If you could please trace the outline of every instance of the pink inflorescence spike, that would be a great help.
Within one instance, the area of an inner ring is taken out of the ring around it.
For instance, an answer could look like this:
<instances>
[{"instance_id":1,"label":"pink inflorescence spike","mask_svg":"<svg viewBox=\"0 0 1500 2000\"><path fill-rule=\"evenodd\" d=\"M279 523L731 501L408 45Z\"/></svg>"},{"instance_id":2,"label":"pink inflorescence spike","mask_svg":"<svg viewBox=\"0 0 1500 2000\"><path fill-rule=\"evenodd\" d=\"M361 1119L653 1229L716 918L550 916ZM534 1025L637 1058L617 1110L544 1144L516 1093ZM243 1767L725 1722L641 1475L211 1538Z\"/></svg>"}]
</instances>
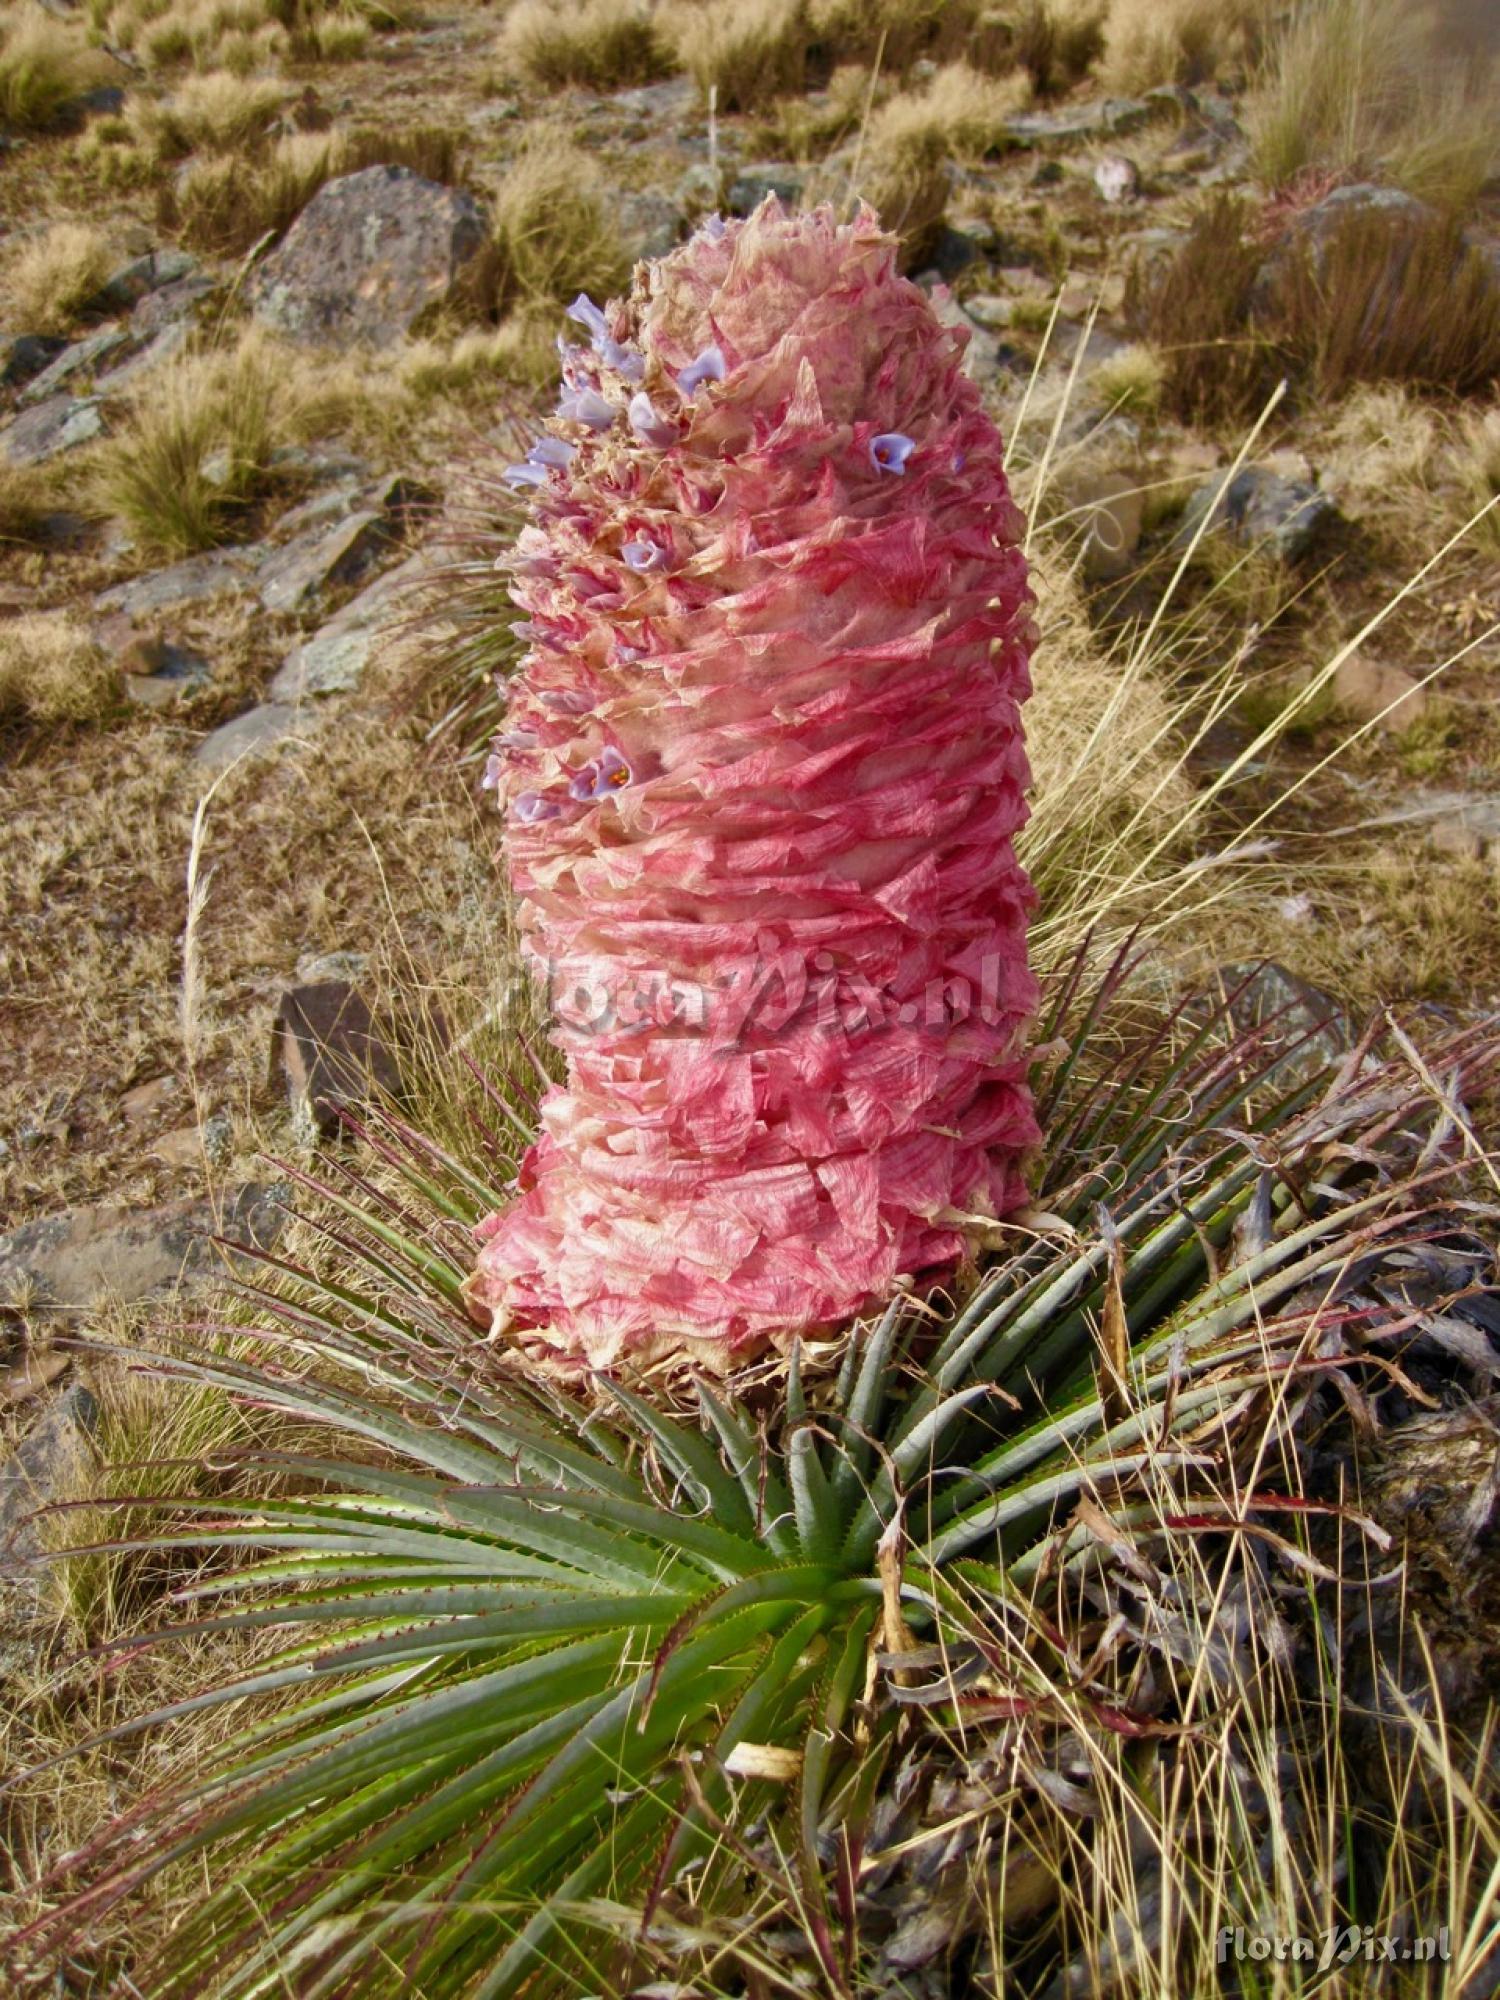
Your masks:
<instances>
[{"instance_id":1,"label":"pink inflorescence spike","mask_svg":"<svg viewBox=\"0 0 1500 2000\"><path fill-rule=\"evenodd\" d=\"M485 1222L467 1298L477 1319L526 1347L601 1366L681 1349L722 1368L790 1334L831 1328L906 1281L953 1267L976 1220L1001 1216L1025 1200L1022 1160L1037 1138L1020 1045L1036 998L1024 947L1032 891L1012 852L1028 778L1019 717L1033 638L1019 515L1005 484L1000 439L962 365L963 342L896 271L894 244L868 213L842 226L827 212L789 217L773 202L642 269L628 302L574 309L592 344L564 346L565 392L546 444L528 457L535 518L518 536L513 573L531 642L490 767L527 957L548 983L568 1083L549 1092L511 1205Z\"/></svg>"}]
</instances>

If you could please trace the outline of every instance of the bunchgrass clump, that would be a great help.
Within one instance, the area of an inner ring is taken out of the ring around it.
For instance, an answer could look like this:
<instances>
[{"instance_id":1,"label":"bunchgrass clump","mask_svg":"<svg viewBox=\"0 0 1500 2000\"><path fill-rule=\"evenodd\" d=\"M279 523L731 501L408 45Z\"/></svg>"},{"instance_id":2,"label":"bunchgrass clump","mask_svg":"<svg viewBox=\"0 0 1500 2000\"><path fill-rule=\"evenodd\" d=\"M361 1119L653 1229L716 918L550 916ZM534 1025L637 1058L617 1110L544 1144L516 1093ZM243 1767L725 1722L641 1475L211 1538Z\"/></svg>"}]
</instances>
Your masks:
<instances>
[{"instance_id":1,"label":"bunchgrass clump","mask_svg":"<svg viewBox=\"0 0 1500 2000\"><path fill-rule=\"evenodd\" d=\"M1404 381L1458 395L1488 388L1500 374L1500 286L1485 252L1467 242L1457 222L1441 216L1415 217L1376 208L1347 215L1319 242L1291 241L1277 257L1268 298L1256 315L1283 354L1311 380L1321 398L1335 398L1357 382Z\"/></svg>"},{"instance_id":2,"label":"bunchgrass clump","mask_svg":"<svg viewBox=\"0 0 1500 2000\"><path fill-rule=\"evenodd\" d=\"M663 31L670 37L677 62L693 77L706 101L712 89L720 113L751 111L806 88L808 53L811 31L806 0L675 0L662 14Z\"/></svg>"},{"instance_id":3,"label":"bunchgrass clump","mask_svg":"<svg viewBox=\"0 0 1500 2000\"><path fill-rule=\"evenodd\" d=\"M1089 371L1088 382L1091 397L1108 411L1136 415L1150 414L1159 406L1164 392L1166 369L1162 359L1151 347L1132 344L1102 361Z\"/></svg>"},{"instance_id":4,"label":"bunchgrass clump","mask_svg":"<svg viewBox=\"0 0 1500 2000\"><path fill-rule=\"evenodd\" d=\"M985 76L960 61L942 66L921 89L892 97L877 108L856 140L852 158L831 159L818 192L838 198L854 192L870 202L885 225L901 238L905 264L914 268L928 254L941 227L957 164L993 156L1007 148L1009 119L1031 100L1031 80L1019 69L1002 79Z\"/></svg>"},{"instance_id":5,"label":"bunchgrass clump","mask_svg":"<svg viewBox=\"0 0 1500 2000\"><path fill-rule=\"evenodd\" d=\"M1272 14L1271 0L1110 0L1099 74L1109 89L1134 94L1163 83L1211 81L1231 65L1242 65L1253 57Z\"/></svg>"},{"instance_id":6,"label":"bunchgrass clump","mask_svg":"<svg viewBox=\"0 0 1500 2000\"><path fill-rule=\"evenodd\" d=\"M517 300L566 302L582 290L601 298L619 287L627 271L627 259L607 213L599 171L591 157L562 137L546 131L534 137L508 169L494 197L495 238L504 291Z\"/></svg>"},{"instance_id":7,"label":"bunchgrass clump","mask_svg":"<svg viewBox=\"0 0 1500 2000\"><path fill-rule=\"evenodd\" d=\"M57 127L70 101L101 80L101 59L87 48L75 28L34 4L34 0L23 0L10 8L8 20L0 30L0 126L21 133L42 133Z\"/></svg>"},{"instance_id":8,"label":"bunchgrass clump","mask_svg":"<svg viewBox=\"0 0 1500 2000\"><path fill-rule=\"evenodd\" d=\"M1188 423L1242 419L1263 401L1277 377L1275 353L1251 322L1252 303L1265 252L1252 231L1250 206L1240 197L1220 191L1200 208L1182 244L1162 267L1132 271L1124 308L1134 330L1148 340L1161 360L1163 397L1173 413Z\"/></svg>"},{"instance_id":9,"label":"bunchgrass clump","mask_svg":"<svg viewBox=\"0 0 1500 2000\"><path fill-rule=\"evenodd\" d=\"M234 347L180 358L150 378L134 395L124 417L96 456L95 487L99 502L126 525L143 551L165 557L182 556L231 539L249 508L272 484L275 448L290 441L297 429L295 380L270 342L252 333Z\"/></svg>"},{"instance_id":10,"label":"bunchgrass clump","mask_svg":"<svg viewBox=\"0 0 1500 2000\"><path fill-rule=\"evenodd\" d=\"M160 192L156 208L160 225L195 248L223 255L243 254L264 238L281 236L325 182L375 164L405 166L429 179L452 184L463 179L462 134L450 126L417 124L407 128L373 127L344 132L287 134L269 150L204 155L188 162Z\"/></svg>"},{"instance_id":11,"label":"bunchgrass clump","mask_svg":"<svg viewBox=\"0 0 1500 2000\"><path fill-rule=\"evenodd\" d=\"M271 77L245 78L222 68L185 77L168 98L134 100L127 111L141 145L164 165L200 152L225 154L267 135L290 96L287 84Z\"/></svg>"},{"instance_id":12,"label":"bunchgrass clump","mask_svg":"<svg viewBox=\"0 0 1500 2000\"><path fill-rule=\"evenodd\" d=\"M1285 187L1312 171L1353 178L1382 172L1450 214L1467 210L1500 160L1497 78L1483 63L1459 68L1434 48L1432 14L1399 0L1310 0L1290 13L1270 48L1251 103L1249 119L1258 174L1271 187Z\"/></svg>"},{"instance_id":13,"label":"bunchgrass clump","mask_svg":"<svg viewBox=\"0 0 1500 2000\"><path fill-rule=\"evenodd\" d=\"M507 13L496 48L502 70L550 89L576 84L594 90L609 90L645 83L670 73L676 61L654 9L644 0L579 0L563 9L546 0L519 0Z\"/></svg>"},{"instance_id":14,"label":"bunchgrass clump","mask_svg":"<svg viewBox=\"0 0 1500 2000\"><path fill-rule=\"evenodd\" d=\"M22 719L41 725L97 720L115 704L119 694L118 676L108 656L86 630L63 613L30 613L0 622L0 717L7 721Z\"/></svg>"},{"instance_id":15,"label":"bunchgrass clump","mask_svg":"<svg viewBox=\"0 0 1500 2000\"><path fill-rule=\"evenodd\" d=\"M36 235L21 239L0 271L0 295L10 325L34 332L55 333L68 331L96 296L120 260L118 246L107 231L96 225L67 221L53 223Z\"/></svg>"}]
</instances>

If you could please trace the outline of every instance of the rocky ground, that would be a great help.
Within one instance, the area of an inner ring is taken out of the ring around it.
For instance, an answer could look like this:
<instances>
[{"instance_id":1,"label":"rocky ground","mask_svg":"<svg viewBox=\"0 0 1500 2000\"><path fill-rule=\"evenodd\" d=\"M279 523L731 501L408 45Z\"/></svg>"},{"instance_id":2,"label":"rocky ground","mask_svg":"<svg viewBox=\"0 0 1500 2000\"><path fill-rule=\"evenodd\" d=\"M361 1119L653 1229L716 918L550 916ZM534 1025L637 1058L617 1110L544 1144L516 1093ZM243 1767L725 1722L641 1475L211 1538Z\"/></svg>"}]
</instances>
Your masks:
<instances>
[{"instance_id":1,"label":"rocky ground","mask_svg":"<svg viewBox=\"0 0 1500 2000\"><path fill-rule=\"evenodd\" d=\"M0 264L12 280L0 316L0 753L5 803L0 932L0 1425L16 1454L0 1477L0 1542L89 1461L101 1390L65 1339L139 1324L154 1302L219 1270L211 1234L275 1242L284 1212L278 1157L316 1145L325 1046L401 1040L360 1010L396 1004L463 1027L482 1012L505 968L505 926L474 769L428 738L454 694L414 662L455 588L443 570L474 494L462 467L522 417L567 296L680 239L705 211L844 192L835 86L712 118L692 77L551 93L505 69L491 6L439 0L422 15L381 20L336 63L304 47L232 81L241 110L189 117L201 79L120 44L50 131L0 136ZM1132 647L1204 521L1160 654L1163 695L1179 705L1230 660L1239 683L1186 766L1201 785L1284 709L1322 663L1348 656L1254 773L1261 797L1306 780L1279 826L1276 887L1255 876L1189 947L1201 966L1265 950L1354 1009L1380 998L1475 1012L1500 991L1500 732L1494 724L1500 537L1463 526L1500 477L1493 392L1357 385L1334 399L1296 382L1227 484L1252 416L1185 418L1141 288L1176 257L1205 198L1238 193L1268 214L1263 255L1320 238L1335 210L1419 207L1410 197L1339 177L1278 208L1254 177L1241 70L1112 96L1088 74L1043 98L1010 92L985 143L945 166L939 211L909 233L914 276L971 336L971 365L1015 449L1045 559L1083 593L1086 642L1105 663ZM578 243L516 285L536 222L503 221L541 129L587 169L593 220ZM291 214L258 211L267 161L300 159L334 133L365 146ZM60 228L90 231L92 265L62 305L17 272ZM1500 198L1491 187L1463 222L1500 295ZM204 222L216 162L230 161L228 222ZM1365 624L1450 539L1454 545L1367 638ZM209 528L173 526L173 465ZM258 396L267 408L245 473L239 419ZM933 76L919 62L903 81L918 98Z\"/></svg>"}]
</instances>

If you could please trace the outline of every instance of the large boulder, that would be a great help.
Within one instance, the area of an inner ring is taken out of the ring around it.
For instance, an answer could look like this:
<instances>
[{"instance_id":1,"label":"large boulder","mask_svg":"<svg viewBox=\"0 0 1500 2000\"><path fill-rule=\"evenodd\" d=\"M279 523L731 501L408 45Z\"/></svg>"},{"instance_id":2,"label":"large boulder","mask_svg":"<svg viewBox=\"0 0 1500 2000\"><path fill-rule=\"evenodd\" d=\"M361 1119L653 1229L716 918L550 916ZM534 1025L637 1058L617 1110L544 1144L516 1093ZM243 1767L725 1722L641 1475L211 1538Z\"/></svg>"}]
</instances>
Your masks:
<instances>
[{"instance_id":1,"label":"large boulder","mask_svg":"<svg viewBox=\"0 0 1500 2000\"><path fill-rule=\"evenodd\" d=\"M391 345L400 340L423 314L447 301L473 274L490 236L483 210L469 194L424 178L403 167L376 165L324 185L256 275L251 291L257 318L293 339L310 343Z\"/></svg>"}]
</instances>

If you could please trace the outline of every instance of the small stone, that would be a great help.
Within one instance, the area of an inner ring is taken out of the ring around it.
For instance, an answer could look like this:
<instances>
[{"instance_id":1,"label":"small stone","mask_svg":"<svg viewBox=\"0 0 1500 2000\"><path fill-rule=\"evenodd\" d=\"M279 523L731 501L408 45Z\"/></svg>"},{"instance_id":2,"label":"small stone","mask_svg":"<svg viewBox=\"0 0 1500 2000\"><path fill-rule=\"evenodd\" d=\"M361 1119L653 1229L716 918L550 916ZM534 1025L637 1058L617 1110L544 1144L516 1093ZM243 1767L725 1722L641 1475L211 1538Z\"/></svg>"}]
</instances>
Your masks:
<instances>
[{"instance_id":1,"label":"small stone","mask_svg":"<svg viewBox=\"0 0 1500 2000\"><path fill-rule=\"evenodd\" d=\"M687 215L692 218L717 208L723 199L719 174L705 162L698 162L686 169L677 182L674 192L676 201Z\"/></svg>"},{"instance_id":2,"label":"small stone","mask_svg":"<svg viewBox=\"0 0 1500 2000\"><path fill-rule=\"evenodd\" d=\"M1334 676L1333 691L1339 705L1358 721L1378 722L1380 727L1398 735L1420 719L1428 707L1428 692L1420 686L1417 678L1400 667L1356 651L1341 663Z\"/></svg>"},{"instance_id":3,"label":"small stone","mask_svg":"<svg viewBox=\"0 0 1500 2000\"><path fill-rule=\"evenodd\" d=\"M404 563L376 579L319 629L292 647L267 690L274 701L292 702L350 690L360 684L398 601L414 589L428 572L427 556L420 550Z\"/></svg>"},{"instance_id":4,"label":"small stone","mask_svg":"<svg viewBox=\"0 0 1500 2000\"><path fill-rule=\"evenodd\" d=\"M1433 850L1463 861L1477 861L1483 858L1486 848L1486 843L1478 828L1460 815L1433 820L1427 830L1428 841Z\"/></svg>"},{"instance_id":5,"label":"small stone","mask_svg":"<svg viewBox=\"0 0 1500 2000\"><path fill-rule=\"evenodd\" d=\"M0 451L14 466L41 463L88 442L102 433L103 420L98 399L73 397L63 392L18 415L0 433Z\"/></svg>"},{"instance_id":6,"label":"small stone","mask_svg":"<svg viewBox=\"0 0 1500 2000\"><path fill-rule=\"evenodd\" d=\"M1209 481L1190 498L1179 531L1178 541L1189 541L1207 516L1212 527L1224 527L1235 539L1249 546L1267 545L1282 560L1293 561L1305 554L1337 511L1332 500L1318 488L1282 478L1264 467L1244 467L1221 492L1219 482Z\"/></svg>"},{"instance_id":7,"label":"small stone","mask_svg":"<svg viewBox=\"0 0 1500 2000\"><path fill-rule=\"evenodd\" d=\"M179 1093L180 1087L177 1078L168 1074L146 1080L123 1093L119 1101L119 1110L133 1122L143 1122L154 1117L161 1108Z\"/></svg>"},{"instance_id":8,"label":"small stone","mask_svg":"<svg viewBox=\"0 0 1500 2000\"><path fill-rule=\"evenodd\" d=\"M139 335L154 334L168 327L188 323L195 307L218 289L213 279L199 272L149 294L136 306L132 315L132 328Z\"/></svg>"},{"instance_id":9,"label":"small stone","mask_svg":"<svg viewBox=\"0 0 1500 2000\"><path fill-rule=\"evenodd\" d=\"M212 666L202 655L161 638L133 638L119 657L127 697L138 705L153 709L166 709L212 682Z\"/></svg>"},{"instance_id":10,"label":"small stone","mask_svg":"<svg viewBox=\"0 0 1500 2000\"><path fill-rule=\"evenodd\" d=\"M105 590L93 600L96 612L119 613L131 618L228 593L244 594L251 586L251 575L265 552L258 546L211 550Z\"/></svg>"},{"instance_id":11,"label":"small stone","mask_svg":"<svg viewBox=\"0 0 1500 2000\"><path fill-rule=\"evenodd\" d=\"M283 1078L294 1117L326 1136L339 1128L339 1107L357 1108L380 1098L398 1098L402 1087L398 1063L378 1031L369 1006L352 983L336 979L298 986L283 994L272 1039L272 1070Z\"/></svg>"},{"instance_id":12,"label":"small stone","mask_svg":"<svg viewBox=\"0 0 1500 2000\"><path fill-rule=\"evenodd\" d=\"M387 521L376 511L360 511L327 527L315 526L265 557L256 579L261 602L269 612L306 612L322 594L359 580L391 549L392 540Z\"/></svg>"},{"instance_id":13,"label":"small stone","mask_svg":"<svg viewBox=\"0 0 1500 2000\"><path fill-rule=\"evenodd\" d=\"M1135 197L1139 193L1140 182L1139 173L1133 161L1118 153L1105 153L1096 164L1093 175L1094 185L1103 199L1109 204L1120 204Z\"/></svg>"},{"instance_id":14,"label":"small stone","mask_svg":"<svg viewBox=\"0 0 1500 2000\"><path fill-rule=\"evenodd\" d=\"M148 295L198 272L197 260L184 250L167 248L148 252L129 261L113 273L92 303L94 310L124 311L133 307Z\"/></svg>"},{"instance_id":15,"label":"small stone","mask_svg":"<svg viewBox=\"0 0 1500 2000\"><path fill-rule=\"evenodd\" d=\"M789 162L761 162L745 164L736 170L729 187L727 201L730 211L737 216L749 216L768 195L775 195L786 207L795 207L803 193L808 177L805 171Z\"/></svg>"},{"instance_id":16,"label":"small stone","mask_svg":"<svg viewBox=\"0 0 1500 2000\"><path fill-rule=\"evenodd\" d=\"M226 768L240 760L266 754L297 733L304 725L304 719L295 707L277 702L267 702L254 707L220 726L200 743L194 753L194 762L204 768L214 770Z\"/></svg>"},{"instance_id":17,"label":"small stone","mask_svg":"<svg viewBox=\"0 0 1500 2000\"><path fill-rule=\"evenodd\" d=\"M93 373L99 363L128 343L130 336L119 328L107 328L65 347L24 389L19 400L23 406L39 402L56 393L75 376Z\"/></svg>"},{"instance_id":18,"label":"small stone","mask_svg":"<svg viewBox=\"0 0 1500 2000\"><path fill-rule=\"evenodd\" d=\"M616 194L611 204L612 218L632 259L654 259L666 255L684 236L688 227L688 219L682 207L668 196L659 192L647 190Z\"/></svg>"},{"instance_id":19,"label":"small stone","mask_svg":"<svg viewBox=\"0 0 1500 2000\"><path fill-rule=\"evenodd\" d=\"M203 1138L197 1124L173 1129L158 1136L151 1144L149 1151L153 1158L172 1168L200 1168L205 1164Z\"/></svg>"},{"instance_id":20,"label":"small stone","mask_svg":"<svg viewBox=\"0 0 1500 2000\"><path fill-rule=\"evenodd\" d=\"M490 237L484 213L471 194L426 179L402 167L376 165L324 184L256 274L250 291L255 317L297 341L331 344L365 342L378 348L394 345L425 314L453 298Z\"/></svg>"},{"instance_id":21,"label":"small stone","mask_svg":"<svg viewBox=\"0 0 1500 2000\"><path fill-rule=\"evenodd\" d=\"M71 1210L22 1225L0 1240L0 1304L18 1306L24 1302L61 1311L83 1311L105 1298L128 1304L173 1289L181 1282L215 1274L223 1267L214 1236L246 1237L263 1248L274 1242L284 1223L286 1213L261 1185L249 1184L231 1193L221 1213L207 1201L183 1200L140 1211L108 1205Z\"/></svg>"},{"instance_id":22,"label":"small stone","mask_svg":"<svg viewBox=\"0 0 1500 2000\"><path fill-rule=\"evenodd\" d=\"M48 1408L0 1471L0 1564L13 1571L42 1552L43 1542L35 1514L52 1503L73 1497L96 1464L92 1441L99 1419L98 1401L86 1386L76 1382Z\"/></svg>"},{"instance_id":23,"label":"small stone","mask_svg":"<svg viewBox=\"0 0 1500 2000\"><path fill-rule=\"evenodd\" d=\"M337 981L355 985L367 976L370 961L368 952L352 949L339 949L319 954L304 954L297 960L296 977L299 985L305 986Z\"/></svg>"},{"instance_id":24,"label":"small stone","mask_svg":"<svg viewBox=\"0 0 1500 2000\"><path fill-rule=\"evenodd\" d=\"M99 394L107 396L121 393L134 380L160 366L185 348L190 334L190 327L182 321L164 327L149 340L146 345L119 365L95 379L94 387Z\"/></svg>"},{"instance_id":25,"label":"small stone","mask_svg":"<svg viewBox=\"0 0 1500 2000\"><path fill-rule=\"evenodd\" d=\"M0 334L0 387L17 388L36 378L69 343L59 337L27 333L13 334Z\"/></svg>"}]
</instances>

